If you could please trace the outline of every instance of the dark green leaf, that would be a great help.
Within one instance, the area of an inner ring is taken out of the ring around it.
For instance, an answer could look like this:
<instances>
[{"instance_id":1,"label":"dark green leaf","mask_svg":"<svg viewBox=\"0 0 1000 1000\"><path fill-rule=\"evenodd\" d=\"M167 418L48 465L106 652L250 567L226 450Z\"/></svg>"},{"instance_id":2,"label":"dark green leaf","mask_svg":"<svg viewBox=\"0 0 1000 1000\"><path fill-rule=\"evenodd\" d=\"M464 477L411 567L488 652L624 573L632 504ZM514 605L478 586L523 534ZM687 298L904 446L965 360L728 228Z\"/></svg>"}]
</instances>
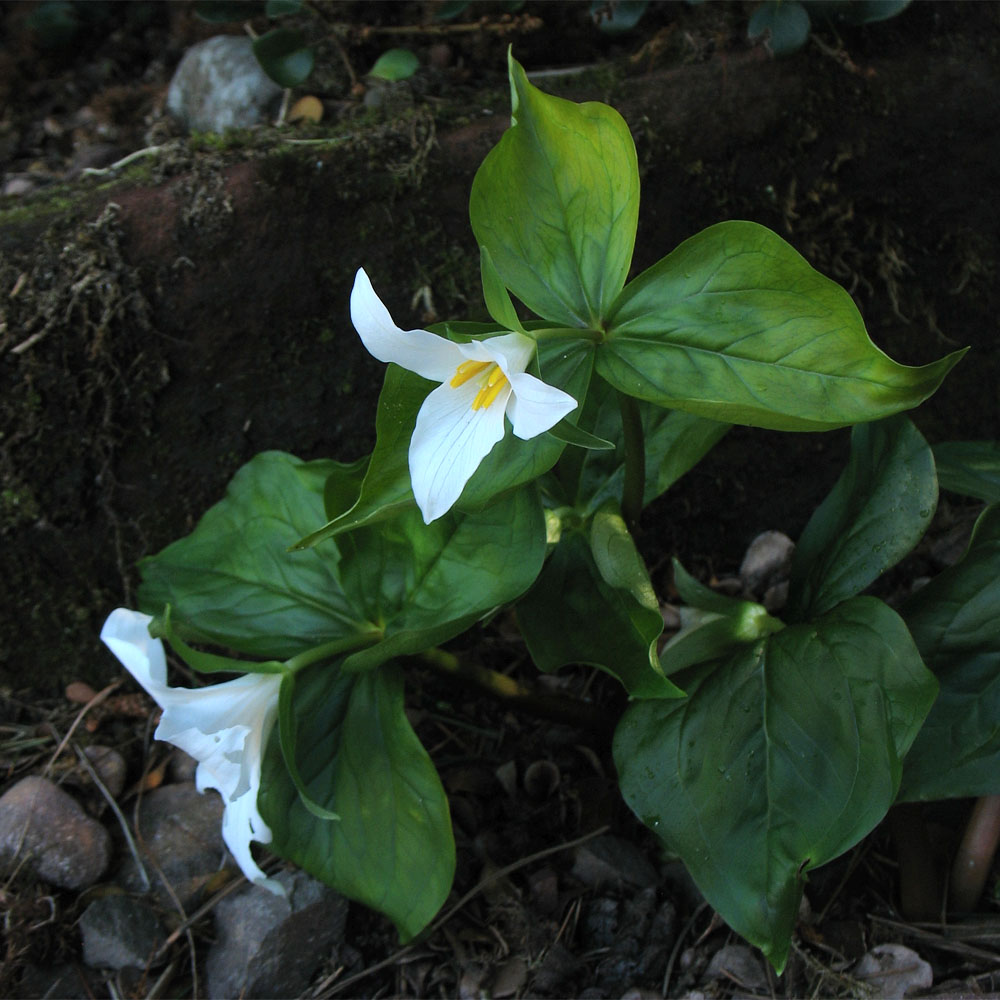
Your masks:
<instances>
[{"instance_id":1,"label":"dark green leaf","mask_svg":"<svg viewBox=\"0 0 1000 1000\"><path fill-rule=\"evenodd\" d=\"M548 432L561 441L588 450L606 451L615 449L615 444L611 441L593 435L575 426L568 421L563 419Z\"/></svg>"},{"instance_id":2,"label":"dark green leaf","mask_svg":"<svg viewBox=\"0 0 1000 1000\"><path fill-rule=\"evenodd\" d=\"M925 661L940 681L941 693L905 762L901 798L927 800L1000 794L1000 507L988 507L978 521L968 550L961 560L918 591L901 610Z\"/></svg>"},{"instance_id":3,"label":"dark green leaf","mask_svg":"<svg viewBox=\"0 0 1000 1000\"><path fill-rule=\"evenodd\" d=\"M267 0L266 5L265 12L268 17L272 19L299 13L302 9L303 5L303 0Z\"/></svg>"},{"instance_id":4,"label":"dark green leaf","mask_svg":"<svg viewBox=\"0 0 1000 1000\"><path fill-rule=\"evenodd\" d=\"M255 38L253 42L254 53L264 72L281 87L290 88L298 86L308 78L312 71L315 60L315 53L306 43L302 33L295 29L277 28Z\"/></svg>"},{"instance_id":5,"label":"dark green leaf","mask_svg":"<svg viewBox=\"0 0 1000 1000\"><path fill-rule=\"evenodd\" d=\"M732 653L729 657L683 671L674 678L688 693L686 700L634 702L619 723L613 750L622 790L631 808L683 861L707 900L734 929L763 950L778 971L784 966L796 917L805 873L846 851L883 819L897 792L902 761L932 703L936 687L900 617L875 598L859 597L841 605L817 623L789 627Z\"/></svg>"},{"instance_id":6,"label":"dark green leaf","mask_svg":"<svg viewBox=\"0 0 1000 1000\"><path fill-rule=\"evenodd\" d=\"M958 441L937 444L932 448L936 464L939 485L941 489L982 500L988 503L1000 503L1000 443L993 441Z\"/></svg>"},{"instance_id":7,"label":"dark green leaf","mask_svg":"<svg viewBox=\"0 0 1000 1000\"><path fill-rule=\"evenodd\" d=\"M627 285L608 316L608 338L598 351L596 371L619 390L662 406L684 410L717 420L785 430L819 430L873 420L914 406L933 393L963 351L918 369L893 362L871 343L857 309L846 291L811 268L795 250L768 229L746 221L716 224L693 237Z\"/></svg>"},{"instance_id":8,"label":"dark green leaf","mask_svg":"<svg viewBox=\"0 0 1000 1000\"><path fill-rule=\"evenodd\" d=\"M369 625L359 620L339 582L336 550L288 553L287 547L323 517L323 486L337 463L327 461L303 462L282 452L264 452L242 467L229 485L225 498L207 512L192 533L139 564L143 580L138 593L139 607L153 615L159 614L168 603L173 607L174 623L186 637L226 646L246 654L282 660L329 640L369 630Z\"/></svg>"},{"instance_id":9,"label":"dark green leaf","mask_svg":"<svg viewBox=\"0 0 1000 1000\"><path fill-rule=\"evenodd\" d=\"M768 0L755 10L749 21L747 34L750 40L755 40L766 34L766 44L773 54L779 56L791 54L802 48L808 40L811 27L809 15L803 5L795 0Z\"/></svg>"},{"instance_id":10,"label":"dark green leaf","mask_svg":"<svg viewBox=\"0 0 1000 1000\"><path fill-rule=\"evenodd\" d=\"M334 666L318 666L297 676L292 707L296 717L296 761L311 798L325 809L341 816L339 823L317 818L306 809L284 764L278 738L271 738L264 761L258 806L274 837L271 848L339 891L387 915L406 942L425 927L446 899L454 874L455 852L446 797L433 764L407 721L404 710L402 674L392 666L361 675L344 675Z\"/></svg>"},{"instance_id":11,"label":"dark green leaf","mask_svg":"<svg viewBox=\"0 0 1000 1000\"><path fill-rule=\"evenodd\" d=\"M487 247L505 286L536 314L565 327L596 327L624 284L630 264L637 222L639 183L635 146L622 116L606 105L597 103L576 104L541 92L529 83L522 68L511 57L512 125L482 163L474 179L470 203L471 223L479 245Z\"/></svg>"},{"instance_id":12,"label":"dark green leaf","mask_svg":"<svg viewBox=\"0 0 1000 1000\"><path fill-rule=\"evenodd\" d=\"M578 663L592 665L617 678L632 696L652 699L677 697L682 693L663 676L656 655L656 643L664 625L660 612L638 602L628 590L612 586L602 576L594 560L588 538L574 530L564 535L545 565L535 585L517 606L518 622L536 666L544 672L552 672L567 664Z\"/></svg>"},{"instance_id":13,"label":"dark green leaf","mask_svg":"<svg viewBox=\"0 0 1000 1000\"><path fill-rule=\"evenodd\" d=\"M860 425L852 429L850 458L845 471L809 521L797 545L791 569L787 617L796 621L818 616L841 601L858 594L917 544L929 525L937 505L937 485L932 452L923 437L906 417L898 416L880 422Z\"/></svg>"},{"instance_id":14,"label":"dark green leaf","mask_svg":"<svg viewBox=\"0 0 1000 1000\"><path fill-rule=\"evenodd\" d=\"M636 27L648 7L648 0L592 0L590 12L600 31L609 35L618 35L626 33Z\"/></svg>"}]
</instances>

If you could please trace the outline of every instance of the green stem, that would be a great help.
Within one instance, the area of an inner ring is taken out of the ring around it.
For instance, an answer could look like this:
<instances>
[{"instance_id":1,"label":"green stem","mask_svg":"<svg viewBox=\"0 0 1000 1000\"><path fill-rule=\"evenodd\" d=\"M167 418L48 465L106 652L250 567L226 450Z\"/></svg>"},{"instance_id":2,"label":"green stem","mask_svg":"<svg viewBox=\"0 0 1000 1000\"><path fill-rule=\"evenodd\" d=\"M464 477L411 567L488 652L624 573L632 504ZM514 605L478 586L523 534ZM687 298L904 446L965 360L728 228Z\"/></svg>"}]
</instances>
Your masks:
<instances>
[{"instance_id":1,"label":"green stem","mask_svg":"<svg viewBox=\"0 0 1000 1000\"><path fill-rule=\"evenodd\" d=\"M618 397L624 435L625 464L622 500L621 504L623 517L630 530L634 533L637 529L643 505L646 475L645 460L644 434L637 399L619 391Z\"/></svg>"},{"instance_id":2,"label":"green stem","mask_svg":"<svg viewBox=\"0 0 1000 1000\"><path fill-rule=\"evenodd\" d=\"M374 644L382 638L382 632L378 630L372 630L367 632L351 634L311 648L300 653L287 660L284 665L287 670L294 673L319 661L350 651Z\"/></svg>"},{"instance_id":3,"label":"green stem","mask_svg":"<svg viewBox=\"0 0 1000 1000\"><path fill-rule=\"evenodd\" d=\"M563 695L555 696L528 687L508 676L473 663L466 662L436 647L421 654L419 659L436 672L483 691L500 700L537 716L591 731L609 739L613 733L615 720L592 704Z\"/></svg>"}]
</instances>

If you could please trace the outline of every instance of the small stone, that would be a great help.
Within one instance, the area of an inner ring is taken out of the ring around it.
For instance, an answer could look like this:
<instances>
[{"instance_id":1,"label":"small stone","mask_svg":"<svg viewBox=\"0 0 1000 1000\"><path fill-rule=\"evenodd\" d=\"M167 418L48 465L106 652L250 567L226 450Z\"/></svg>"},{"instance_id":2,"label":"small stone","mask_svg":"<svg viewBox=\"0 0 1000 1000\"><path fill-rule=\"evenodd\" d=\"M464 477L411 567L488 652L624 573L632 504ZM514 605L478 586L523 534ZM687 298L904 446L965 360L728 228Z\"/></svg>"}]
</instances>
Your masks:
<instances>
[{"instance_id":1,"label":"small stone","mask_svg":"<svg viewBox=\"0 0 1000 1000\"><path fill-rule=\"evenodd\" d=\"M35 180L26 176L14 176L5 181L2 191L2 195L14 197L21 196L29 193L37 188L37 184Z\"/></svg>"},{"instance_id":2,"label":"small stone","mask_svg":"<svg viewBox=\"0 0 1000 1000\"><path fill-rule=\"evenodd\" d=\"M80 916L79 924L83 943L83 956L85 964L92 968L147 968L166 937L163 926L155 913L148 904L125 895L110 895L94 900Z\"/></svg>"},{"instance_id":3,"label":"small stone","mask_svg":"<svg viewBox=\"0 0 1000 1000\"><path fill-rule=\"evenodd\" d=\"M915 991L929 989L933 984L933 973L930 965L911 949L899 944L883 944L874 947L860 959L853 971L854 977L872 984L880 997L892 1000L904 997Z\"/></svg>"},{"instance_id":4,"label":"small stone","mask_svg":"<svg viewBox=\"0 0 1000 1000\"><path fill-rule=\"evenodd\" d=\"M231 128L246 128L275 117L283 89L266 75L254 55L251 41L248 37L224 35L211 38L192 46L183 57L170 83L167 98L167 109L187 130L222 133Z\"/></svg>"},{"instance_id":5,"label":"small stone","mask_svg":"<svg viewBox=\"0 0 1000 1000\"><path fill-rule=\"evenodd\" d=\"M752 594L763 593L770 586L787 577L790 567L795 545L789 537L778 531L767 531L758 535L749 545L740 568L739 575L744 589Z\"/></svg>"},{"instance_id":6,"label":"small stone","mask_svg":"<svg viewBox=\"0 0 1000 1000\"><path fill-rule=\"evenodd\" d=\"M212 789L201 795L193 784L165 785L144 795L139 810L138 829L142 851L156 863L144 865L158 897L166 905L171 905L171 890L186 908L198 898L204 886L222 866L226 856L221 834L221 823L224 809L221 797ZM142 891L146 888L129 854L119 875L120 883L130 891Z\"/></svg>"},{"instance_id":7,"label":"small stone","mask_svg":"<svg viewBox=\"0 0 1000 1000\"><path fill-rule=\"evenodd\" d=\"M745 990L765 990L768 985L767 975L762 963L752 949L744 945L725 945L713 955L703 977L703 981L724 980L735 983Z\"/></svg>"},{"instance_id":8,"label":"small stone","mask_svg":"<svg viewBox=\"0 0 1000 1000\"><path fill-rule=\"evenodd\" d=\"M85 747L84 753L93 767L99 779L113 798L117 798L123 792L126 778L127 766L124 757L116 750L110 747L95 745Z\"/></svg>"},{"instance_id":9,"label":"small stone","mask_svg":"<svg viewBox=\"0 0 1000 1000\"><path fill-rule=\"evenodd\" d=\"M582 844L574 852L572 875L581 882L591 888L596 889L626 884L641 888L656 885L659 881L656 871L637 847L628 841L611 835L605 835Z\"/></svg>"},{"instance_id":10,"label":"small stone","mask_svg":"<svg viewBox=\"0 0 1000 1000\"><path fill-rule=\"evenodd\" d=\"M286 889L287 897L278 896L259 886L250 886L221 900L214 910L217 936L206 961L207 993L209 998L296 997L305 989L316 969L338 945L343 935L348 907L347 899L301 871L281 871L274 878Z\"/></svg>"},{"instance_id":11,"label":"small stone","mask_svg":"<svg viewBox=\"0 0 1000 1000\"><path fill-rule=\"evenodd\" d=\"M70 795L45 778L33 775L24 778L6 792L0 800L0 868L9 872L25 860L39 878L53 886L78 891L95 883L108 867L111 851L111 839L104 827L88 815Z\"/></svg>"}]
</instances>

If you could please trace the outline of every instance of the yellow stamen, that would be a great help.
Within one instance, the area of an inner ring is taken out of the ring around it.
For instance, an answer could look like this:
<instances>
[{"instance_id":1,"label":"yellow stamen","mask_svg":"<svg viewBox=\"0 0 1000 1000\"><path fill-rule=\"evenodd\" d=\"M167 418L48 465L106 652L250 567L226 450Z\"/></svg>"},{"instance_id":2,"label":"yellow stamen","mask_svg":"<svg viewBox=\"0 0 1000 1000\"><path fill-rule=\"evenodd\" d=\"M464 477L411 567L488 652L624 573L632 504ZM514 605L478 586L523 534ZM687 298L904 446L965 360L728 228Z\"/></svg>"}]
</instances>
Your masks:
<instances>
[{"instance_id":1,"label":"yellow stamen","mask_svg":"<svg viewBox=\"0 0 1000 1000\"><path fill-rule=\"evenodd\" d=\"M485 381L473 401L472 406L474 410L490 408L489 407L510 383L499 367L495 367L495 369Z\"/></svg>"},{"instance_id":2,"label":"yellow stamen","mask_svg":"<svg viewBox=\"0 0 1000 1000\"><path fill-rule=\"evenodd\" d=\"M468 360L459 365L454 375L449 384L453 387L459 387L490 366L493 362Z\"/></svg>"}]
</instances>

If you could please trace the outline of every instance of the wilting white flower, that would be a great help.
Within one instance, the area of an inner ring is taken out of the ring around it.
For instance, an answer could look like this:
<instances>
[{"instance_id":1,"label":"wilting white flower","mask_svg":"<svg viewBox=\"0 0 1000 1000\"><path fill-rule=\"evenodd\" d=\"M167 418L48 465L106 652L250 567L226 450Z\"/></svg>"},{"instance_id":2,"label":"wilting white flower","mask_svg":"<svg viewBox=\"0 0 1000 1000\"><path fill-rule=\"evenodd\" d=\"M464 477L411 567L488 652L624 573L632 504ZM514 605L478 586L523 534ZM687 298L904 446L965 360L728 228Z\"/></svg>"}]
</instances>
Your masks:
<instances>
[{"instance_id":1,"label":"wilting white flower","mask_svg":"<svg viewBox=\"0 0 1000 1000\"><path fill-rule=\"evenodd\" d=\"M428 395L419 411L409 450L409 467L413 492L426 524L448 512L483 459L505 435L505 415L510 419L514 434L525 441L548 430L578 405L566 392L547 384L525 371L536 349L534 340L516 331L460 345L422 329L405 331L396 326L363 269L358 270L351 297L351 318L368 352L384 363L393 362L425 378L441 384Z\"/></svg>"},{"instance_id":2,"label":"wilting white flower","mask_svg":"<svg viewBox=\"0 0 1000 1000\"><path fill-rule=\"evenodd\" d=\"M225 807L222 825L223 840L248 879L282 895L281 884L267 878L251 856L250 842L270 843L273 835L257 809L257 796L260 788L262 756L277 713L280 675L250 673L230 681L198 689L168 687L166 661L162 642L149 635L150 616L121 607L110 614L101 631L101 639L164 711L154 737L174 744L198 760L196 782L199 792L212 787L221 793Z\"/></svg>"}]
</instances>

